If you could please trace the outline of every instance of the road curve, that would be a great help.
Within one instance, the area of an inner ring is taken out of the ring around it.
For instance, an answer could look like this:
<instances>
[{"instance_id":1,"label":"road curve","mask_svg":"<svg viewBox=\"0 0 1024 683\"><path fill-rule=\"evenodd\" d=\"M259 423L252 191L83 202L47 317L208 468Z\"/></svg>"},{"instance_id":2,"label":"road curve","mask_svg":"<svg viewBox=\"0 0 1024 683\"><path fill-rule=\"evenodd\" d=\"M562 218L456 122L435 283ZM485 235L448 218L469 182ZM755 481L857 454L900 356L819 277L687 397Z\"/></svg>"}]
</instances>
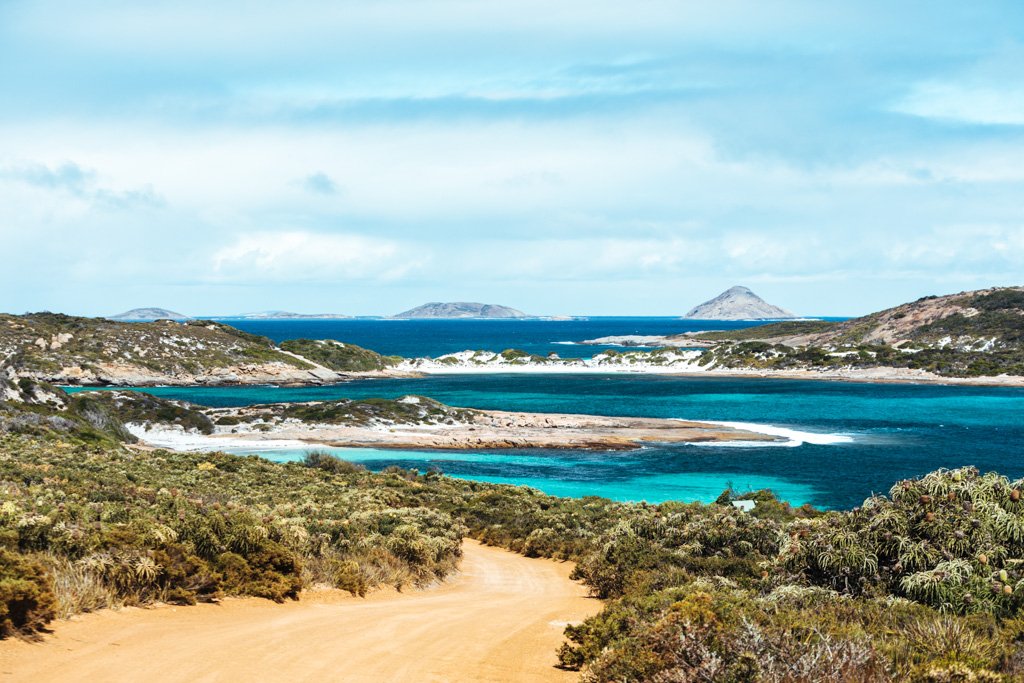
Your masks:
<instances>
[{"instance_id":1,"label":"road curve","mask_svg":"<svg viewBox=\"0 0 1024 683\"><path fill-rule=\"evenodd\" d=\"M105 611L55 623L52 633L36 643L11 640L0 643L0 681L64 682L69 681L224 682L253 681L572 681L576 675L554 667L564 624L581 620L601 609L599 601L586 597L586 589L568 579L571 564L525 557L466 540L461 572L448 583L425 591L380 591L360 600L335 591L306 593L301 601L279 605L260 599L231 599L217 605Z\"/></svg>"}]
</instances>

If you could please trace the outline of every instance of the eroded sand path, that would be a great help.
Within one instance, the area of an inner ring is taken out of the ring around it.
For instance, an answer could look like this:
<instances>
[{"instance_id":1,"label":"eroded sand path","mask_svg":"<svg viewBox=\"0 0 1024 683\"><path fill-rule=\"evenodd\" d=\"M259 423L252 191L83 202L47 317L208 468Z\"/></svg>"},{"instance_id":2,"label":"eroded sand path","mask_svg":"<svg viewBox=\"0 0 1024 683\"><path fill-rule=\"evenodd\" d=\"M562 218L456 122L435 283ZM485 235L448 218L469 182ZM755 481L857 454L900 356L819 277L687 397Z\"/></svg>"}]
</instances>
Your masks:
<instances>
[{"instance_id":1,"label":"eroded sand path","mask_svg":"<svg viewBox=\"0 0 1024 683\"><path fill-rule=\"evenodd\" d=\"M601 609L598 601L586 597L586 589L568 579L572 564L528 558L466 540L461 574L438 588L402 593L382 591L360 600L337 592L304 594L302 601L279 605L260 599L232 599L217 605L105 611L56 623L41 643L0 642L0 681L93 681L200 682L273 681L572 681L577 675L554 668L564 624L581 620Z\"/></svg>"}]
</instances>

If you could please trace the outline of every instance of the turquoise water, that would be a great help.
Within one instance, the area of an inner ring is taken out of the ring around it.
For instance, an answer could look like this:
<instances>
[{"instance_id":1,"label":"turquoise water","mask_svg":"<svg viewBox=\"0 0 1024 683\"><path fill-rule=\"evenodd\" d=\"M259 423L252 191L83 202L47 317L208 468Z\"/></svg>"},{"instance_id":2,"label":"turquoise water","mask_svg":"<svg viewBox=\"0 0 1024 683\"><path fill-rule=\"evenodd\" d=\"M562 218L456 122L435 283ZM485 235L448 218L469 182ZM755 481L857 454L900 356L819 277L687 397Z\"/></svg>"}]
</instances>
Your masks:
<instances>
[{"instance_id":1,"label":"turquoise water","mask_svg":"<svg viewBox=\"0 0 1024 683\"><path fill-rule=\"evenodd\" d=\"M824 507L853 507L873 492L886 491L899 478L918 476L936 468L971 465L1017 477L1024 475L1024 389L852 383L750 378L690 378L632 375L517 375L444 375L413 379L362 380L324 387L284 388L267 387L147 388L147 392L218 407L276 401L301 401L423 394L457 406L543 412L568 412L748 422L779 426L818 434L848 436L852 442L823 445L729 447L697 445L654 446L631 452L574 452L539 450L504 452L425 452L345 450L342 457L366 463L372 470L394 465L421 469L437 468L453 476L505 483L527 484L556 495L600 495L622 500L712 500L728 485L740 490L768 487L795 504L807 502ZM263 452L272 459L295 459L302 451Z\"/></svg>"}]
</instances>

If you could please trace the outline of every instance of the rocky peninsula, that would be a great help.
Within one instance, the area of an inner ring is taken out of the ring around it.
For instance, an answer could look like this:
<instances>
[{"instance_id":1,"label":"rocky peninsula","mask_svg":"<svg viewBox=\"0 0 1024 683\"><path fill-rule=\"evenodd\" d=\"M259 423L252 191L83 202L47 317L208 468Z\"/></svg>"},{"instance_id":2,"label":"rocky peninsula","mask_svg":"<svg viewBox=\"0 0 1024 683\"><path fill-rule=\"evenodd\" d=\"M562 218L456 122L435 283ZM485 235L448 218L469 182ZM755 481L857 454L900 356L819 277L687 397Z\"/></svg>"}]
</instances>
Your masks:
<instances>
[{"instance_id":1,"label":"rocky peninsula","mask_svg":"<svg viewBox=\"0 0 1024 683\"><path fill-rule=\"evenodd\" d=\"M318 445L398 449L569 449L630 450L651 443L751 442L780 440L773 436L723 425L668 419L532 413L468 409L449 406L422 396L406 396L396 400L374 399L285 404L269 404L230 408L208 408L126 392L105 392L100 398L112 405L112 412L121 416L130 432L146 444L180 450L201 448L260 447Z\"/></svg>"}]
</instances>

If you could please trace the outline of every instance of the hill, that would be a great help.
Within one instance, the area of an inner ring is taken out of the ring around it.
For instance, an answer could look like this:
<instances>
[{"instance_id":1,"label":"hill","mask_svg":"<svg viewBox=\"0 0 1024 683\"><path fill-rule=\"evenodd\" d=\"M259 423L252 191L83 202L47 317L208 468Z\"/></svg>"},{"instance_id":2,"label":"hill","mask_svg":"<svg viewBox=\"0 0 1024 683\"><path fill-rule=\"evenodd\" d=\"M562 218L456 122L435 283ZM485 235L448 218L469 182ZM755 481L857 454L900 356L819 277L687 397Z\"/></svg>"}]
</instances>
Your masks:
<instances>
[{"instance_id":1,"label":"hill","mask_svg":"<svg viewBox=\"0 0 1024 683\"><path fill-rule=\"evenodd\" d=\"M392 317L402 319L431 318L443 319L462 318L487 318L504 319L524 318L531 317L519 310L500 305L471 302L431 302L398 314Z\"/></svg>"},{"instance_id":2,"label":"hill","mask_svg":"<svg viewBox=\"0 0 1024 683\"><path fill-rule=\"evenodd\" d=\"M737 367L772 369L905 368L951 377L1024 376L1024 287L1006 287L927 297L868 315L838 323L791 321L732 331L697 333L687 337L712 344L703 363L722 368Z\"/></svg>"},{"instance_id":3,"label":"hill","mask_svg":"<svg viewBox=\"0 0 1024 683\"><path fill-rule=\"evenodd\" d=\"M748 288L741 286L734 286L714 298L699 305L690 310L684 318L691 319L714 320L758 320L796 318L794 314L784 309L766 302Z\"/></svg>"},{"instance_id":4,"label":"hill","mask_svg":"<svg viewBox=\"0 0 1024 683\"><path fill-rule=\"evenodd\" d=\"M352 344L348 344L333 340L294 339L281 342L281 349L333 370L341 372L364 372L381 371L399 364L402 359L396 356L383 356L378 353Z\"/></svg>"},{"instance_id":5,"label":"hill","mask_svg":"<svg viewBox=\"0 0 1024 683\"><path fill-rule=\"evenodd\" d=\"M107 317L111 320L127 322L133 321L136 322L162 320L174 320L179 321L192 319L190 317L167 309L151 307L133 309L114 316Z\"/></svg>"},{"instance_id":6,"label":"hill","mask_svg":"<svg viewBox=\"0 0 1024 683\"><path fill-rule=\"evenodd\" d=\"M838 324L832 328L810 338L808 342L816 345L831 344L885 344L902 347L926 348L954 348L961 351L1014 348L1024 345L1024 286L986 289L943 296L931 296Z\"/></svg>"},{"instance_id":7,"label":"hill","mask_svg":"<svg viewBox=\"0 0 1024 683\"><path fill-rule=\"evenodd\" d=\"M269 339L246 333L221 323L206 321L121 322L48 313L36 313L20 316L0 315L0 363L11 366L17 377L60 384L139 385L166 384L213 384L283 382L306 383L338 380L340 375L316 363L278 349Z\"/></svg>"}]
</instances>

